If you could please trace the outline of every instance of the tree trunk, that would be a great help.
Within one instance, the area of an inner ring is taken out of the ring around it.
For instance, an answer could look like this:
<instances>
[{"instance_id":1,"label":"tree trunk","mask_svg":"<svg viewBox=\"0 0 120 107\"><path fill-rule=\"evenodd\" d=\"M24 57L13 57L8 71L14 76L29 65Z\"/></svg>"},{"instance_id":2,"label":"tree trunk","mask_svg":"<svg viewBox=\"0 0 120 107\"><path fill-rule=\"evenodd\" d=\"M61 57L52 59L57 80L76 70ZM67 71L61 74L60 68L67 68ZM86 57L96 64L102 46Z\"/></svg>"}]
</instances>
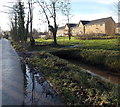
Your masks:
<instances>
[{"instance_id":1,"label":"tree trunk","mask_svg":"<svg viewBox=\"0 0 120 107\"><path fill-rule=\"evenodd\" d=\"M28 11L28 16L27 21L25 33L26 37L25 35L26 38L25 38L27 42L27 40L29 32L29 13Z\"/></svg>"},{"instance_id":2,"label":"tree trunk","mask_svg":"<svg viewBox=\"0 0 120 107\"><path fill-rule=\"evenodd\" d=\"M57 45L57 41L56 36L57 32L55 31L58 31L54 28L53 36L54 40L54 45Z\"/></svg>"},{"instance_id":3,"label":"tree trunk","mask_svg":"<svg viewBox=\"0 0 120 107\"><path fill-rule=\"evenodd\" d=\"M55 2L53 2L53 6L54 14L54 28L53 33L54 41L54 45L57 45L57 38L56 40L57 28L58 28L56 22L56 13Z\"/></svg>"},{"instance_id":4,"label":"tree trunk","mask_svg":"<svg viewBox=\"0 0 120 107\"><path fill-rule=\"evenodd\" d=\"M32 4L32 0L29 2L29 6L30 18L30 42L32 47L36 46L35 45L35 41L32 35L33 22L33 12L32 8L33 8Z\"/></svg>"},{"instance_id":5,"label":"tree trunk","mask_svg":"<svg viewBox=\"0 0 120 107\"><path fill-rule=\"evenodd\" d=\"M69 40L71 40L71 32L69 27L68 32Z\"/></svg>"}]
</instances>

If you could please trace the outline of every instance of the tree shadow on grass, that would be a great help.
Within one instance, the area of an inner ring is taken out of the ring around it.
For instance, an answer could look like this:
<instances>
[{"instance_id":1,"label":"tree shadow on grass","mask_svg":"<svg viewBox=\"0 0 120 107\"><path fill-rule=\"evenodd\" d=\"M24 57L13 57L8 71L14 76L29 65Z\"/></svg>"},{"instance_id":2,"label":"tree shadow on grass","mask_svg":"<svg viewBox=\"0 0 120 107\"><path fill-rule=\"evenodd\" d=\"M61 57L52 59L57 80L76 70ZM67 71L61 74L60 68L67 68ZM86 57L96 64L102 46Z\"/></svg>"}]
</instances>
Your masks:
<instances>
[{"instance_id":1,"label":"tree shadow on grass","mask_svg":"<svg viewBox=\"0 0 120 107\"><path fill-rule=\"evenodd\" d=\"M52 49L65 47L65 45L58 45L60 44L55 45L54 43L48 43L36 42L34 47L29 46L27 49L29 50L27 51L43 51Z\"/></svg>"}]
</instances>

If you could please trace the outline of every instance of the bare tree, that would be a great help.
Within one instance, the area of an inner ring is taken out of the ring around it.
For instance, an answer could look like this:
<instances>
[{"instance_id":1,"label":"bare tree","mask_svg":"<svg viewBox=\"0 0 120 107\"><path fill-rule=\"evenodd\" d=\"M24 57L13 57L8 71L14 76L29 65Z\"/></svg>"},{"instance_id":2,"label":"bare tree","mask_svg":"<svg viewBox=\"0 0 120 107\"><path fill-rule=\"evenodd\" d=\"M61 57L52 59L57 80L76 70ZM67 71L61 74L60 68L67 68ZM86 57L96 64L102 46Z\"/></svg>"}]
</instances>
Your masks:
<instances>
[{"instance_id":1,"label":"bare tree","mask_svg":"<svg viewBox=\"0 0 120 107\"><path fill-rule=\"evenodd\" d=\"M119 11L117 11L118 15L118 23L120 23L120 1L118 0L117 6L117 10Z\"/></svg>"},{"instance_id":2,"label":"bare tree","mask_svg":"<svg viewBox=\"0 0 120 107\"><path fill-rule=\"evenodd\" d=\"M70 41L72 35L71 34L71 30L69 25L71 16L72 15L71 12L71 5L70 0L66 0L63 4L62 7L63 5L62 9L62 13L66 16L67 20L68 28L68 35Z\"/></svg>"},{"instance_id":3,"label":"bare tree","mask_svg":"<svg viewBox=\"0 0 120 107\"><path fill-rule=\"evenodd\" d=\"M10 34L11 32L11 36L13 40L18 42L20 39L18 35L18 5L16 4L14 5L12 5L14 6L10 8L12 9L10 16L11 29Z\"/></svg>"},{"instance_id":4,"label":"bare tree","mask_svg":"<svg viewBox=\"0 0 120 107\"><path fill-rule=\"evenodd\" d=\"M27 27L29 27L29 22L30 22L30 42L31 42L31 46L35 46L35 41L32 35L32 29L33 29L33 0L28 0L28 5L29 5L28 22L27 23L28 24ZM29 17L30 17L30 20L29 20ZM29 15L30 15L30 16Z\"/></svg>"},{"instance_id":5,"label":"bare tree","mask_svg":"<svg viewBox=\"0 0 120 107\"><path fill-rule=\"evenodd\" d=\"M51 0L48 2L47 2L43 0L37 0L37 2L41 8L43 13L44 13L44 14L46 18L49 30L52 32L54 40L54 44L57 45L57 41L56 36L58 27L57 22L57 17L56 19L57 15L57 12L62 11L62 7L64 6L62 6L66 0ZM53 26L51 23L51 17L53 20Z\"/></svg>"},{"instance_id":6,"label":"bare tree","mask_svg":"<svg viewBox=\"0 0 120 107\"><path fill-rule=\"evenodd\" d=\"M25 18L24 5L23 1L22 3L21 0L19 0L18 3L18 12L17 10L18 18L18 34L20 38L20 39L22 42L26 42L26 38L25 35L26 37L25 32L25 25L24 27L25 22L24 18Z\"/></svg>"},{"instance_id":7,"label":"bare tree","mask_svg":"<svg viewBox=\"0 0 120 107\"><path fill-rule=\"evenodd\" d=\"M25 15L24 8L24 4L25 3L21 2L21 0L18 0L18 1L14 3L12 7L6 6L9 7L11 9L12 9L10 16L11 26L11 33L12 39L18 42L18 41L25 42L26 42L25 33L25 25L24 27L25 20L24 22Z\"/></svg>"},{"instance_id":8,"label":"bare tree","mask_svg":"<svg viewBox=\"0 0 120 107\"><path fill-rule=\"evenodd\" d=\"M42 10L45 15L47 22L49 30L52 32L54 40L54 44L57 45L56 35L57 31L57 27L56 18L56 4L57 0L55 1L51 1L51 2L48 6L47 2L41 0L37 0L37 2L38 2L40 7L41 7ZM50 20L49 15L48 14L52 15L50 17L52 17L54 20L54 25L53 27L50 23ZM47 13L48 11L49 13Z\"/></svg>"},{"instance_id":9,"label":"bare tree","mask_svg":"<svg viewBox=\"0 0 120 107\"><path fill-rule=\"evenodd\" d=\"M29 22L30 24L29 17L29 10L27 16L26 28L25 32L26 38L26 41L29 34Z\"/></svg>"}]
</instances>

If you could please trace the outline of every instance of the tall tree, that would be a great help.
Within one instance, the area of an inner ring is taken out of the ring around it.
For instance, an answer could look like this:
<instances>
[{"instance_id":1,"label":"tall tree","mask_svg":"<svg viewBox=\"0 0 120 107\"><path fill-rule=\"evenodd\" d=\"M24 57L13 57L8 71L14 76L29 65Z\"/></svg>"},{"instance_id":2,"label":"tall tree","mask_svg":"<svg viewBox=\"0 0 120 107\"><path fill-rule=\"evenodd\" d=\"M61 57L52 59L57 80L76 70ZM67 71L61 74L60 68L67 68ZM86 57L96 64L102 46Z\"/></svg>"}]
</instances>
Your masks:
<instances>
[{"instance_id":1,"label":"tall tree","mask_svg":"<svg viewBox=\"0 0 120 107\"><path fill-rule=\"evenodd\" d=\"M24 4L25 3L21 2L21 0L19 0L18 3L18 34L20 38L20 39L22 42L26 42L26 38L25 35L26 37L25 32L25 28L24 23L25 25L24 16L25 18L24 8Z\"/></svg>"},{"instance_id":2,"label":"tall tree","mask_svg":"<svg viewBox=\"0 0 120 107\"><path fill-rule=\"evenodd\" d=\"M32 34L33 32L33 0L28 0L29 8L30 21L30 38L31 46L35 47L33 46L35 46L35 41Z\"/></svg>"},{"instance_id":3,"label":"tall tree","mask_svg":"<svg viewBox=\"0 0 120 107\"><path fill-rule=\"evenodd\" d=\"M11 28L11 31L10 31L12 39L15 41L19 41L18 30L18 14L17 13L18 9L18 5L16 3L14 6L13 4L11 15L10 13L11 17L10 15Z\"/></svg>"},{"instance_id":4,"label":"tall tree","mask_svg":"<svg viewBox=\"0 0 120 107\"><path fill-rule=\"evenodd\" d=\"M50 0L50 4L46 4L48 3L42 0L37 0L37 2L38 2L40 7L42 8L43 12L45 15L48 25L49 30L52 32L54 40L54 44L57 45L57 41L56 36L57 30L58 26L57 28L56 17L56 4L58 0L54 0L56 1L52 0L54 1ZM51 25L50 22L50 18L51 16L52 17L54 21L54 25ZM49 13L50 15L50 16L49 18Z\"/></svg>"},{"instance_id":5,"label":"tall tree","mask_svg":"<svg viewBox=\"0 0 120 107\"><path fill-rule=\"evenodd\" d=\"M11 20L11 33L13 40L17 41L26 42L25 32L25 28L24 23L25 23L24 19L25 15L24 10L24 4L25 3L21 2L21 0L18 0L17 4L16 2L14 6L13 4L12 12L11 17L12 15Z\"/></svg>"},{"instance_id":6,"label":"tall tree","mask_svg":"<svg viewBox=\"0 0 120 107\"><path fill-rule=\"evenodd\" d=\"M27 41L27 37L29 36L29 21L30 23L29 18L29 12L28 10L27 19L25 31L26 39Z\"/></svg>"},{"instance_id":7,"label":"tall tree","mask_svg":"<svg viewBox=\"0 0 120 107\"><path fill-rule=\"evenodd\" d=\"M63 3L62 8L62 13L66 16L67 20L68 28L68 35L70 41L72 35L71 34L71 30L69 24L70 24L71 10L71 5L70 0L67 0Z\"/></svg>"},{"instance_id":8,"label":"tall tree","mask_svg":"<svg viewBox=\"0 0 120 107\"><path fill-rule=\"evenodd\" d=\"M38 1L40 8L41 6L42 11L44 14L46 18L49 30L52 32L54 40L54 44L57 45L57 41L56 36L58 27L57 22L57 13L60 11L62 11L62 5L64 5L64 2L67 0L49 0L49 2L44 0L37 0L37 3ZM52 22L51 21L51 17L53 20L53 25L51 24Z\"/></svg>"}]
</instances>

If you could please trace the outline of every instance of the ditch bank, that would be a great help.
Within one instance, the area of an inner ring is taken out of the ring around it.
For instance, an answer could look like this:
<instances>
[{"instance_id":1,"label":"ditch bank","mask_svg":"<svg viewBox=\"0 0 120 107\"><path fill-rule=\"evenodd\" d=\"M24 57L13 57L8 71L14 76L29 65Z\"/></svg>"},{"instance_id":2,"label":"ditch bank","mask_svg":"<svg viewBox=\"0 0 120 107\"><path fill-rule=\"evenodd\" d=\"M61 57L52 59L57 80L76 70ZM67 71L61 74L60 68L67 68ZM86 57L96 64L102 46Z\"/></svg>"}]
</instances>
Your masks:
<instances>
[{"instance_id":1,"label":"ditch bank","mask_svg":"<svg viewBox=\"0 0 120 107\"><path fill-rule=\"evenodd\" d=\"M90 66L97 67L98 69L107 70L105 71L109 70L109 73L118 73L116 74L120 76L120 55L119 51L114 51L108 50L98 49L94 50L96 49L92 50L94 49L77 49L73 48L75 49L70 49L58 50L50 53L61 58L69 60L73 60L73 62L75 61L81 63L86 64Z\"/></svg>"},{"instance_id":2,"label":"ditch bank","mask_svg":"<svg viewBox=\"0 0 120 107\"><path fill-rule=\"evenodd\" d=\"M57 94L61 96L63 102L67 105L89 105L87 106L94 105L117 105L120 103L119 100L119 85L116 85L111 83L105 82L97 77L96 76L92 76L83 69L80 67L76 66L72 64L67 61L52 55L50 53L44 52L40 52L38 53L32 53L32 54L29 58L28 56L26 60L29 64L29 67L32 68L36 69L39 72L43 74L46 79L46 80L50 81L51 84L52 82L53 88Z\"/></svg>"},{"instance_id":3,"label":"ditch bank","mask_svg":"<svg viewBox=\"0 0 120 107\"><path fill-rule=\"evenodd\" d=\"M116 73L113 73L113 71L110 71L105 67L98 65L100 66L95 66L89 63L89 64L86 62L82 60L81 61L81 57L77 58L79 57L75 58L77 57L74 58L73 56L71 57L70 53L66 51L62 52L54 52L50 54L52 54L59 57L60 58L64 59L68 61L72 64L74 64L78 66L83 68L84 69L93 76L96 76L103 80L107 82L115 83L116 84L120 84L120 77L119 79L120 75L120 74Z\"/></svg>"}]
</instances>

